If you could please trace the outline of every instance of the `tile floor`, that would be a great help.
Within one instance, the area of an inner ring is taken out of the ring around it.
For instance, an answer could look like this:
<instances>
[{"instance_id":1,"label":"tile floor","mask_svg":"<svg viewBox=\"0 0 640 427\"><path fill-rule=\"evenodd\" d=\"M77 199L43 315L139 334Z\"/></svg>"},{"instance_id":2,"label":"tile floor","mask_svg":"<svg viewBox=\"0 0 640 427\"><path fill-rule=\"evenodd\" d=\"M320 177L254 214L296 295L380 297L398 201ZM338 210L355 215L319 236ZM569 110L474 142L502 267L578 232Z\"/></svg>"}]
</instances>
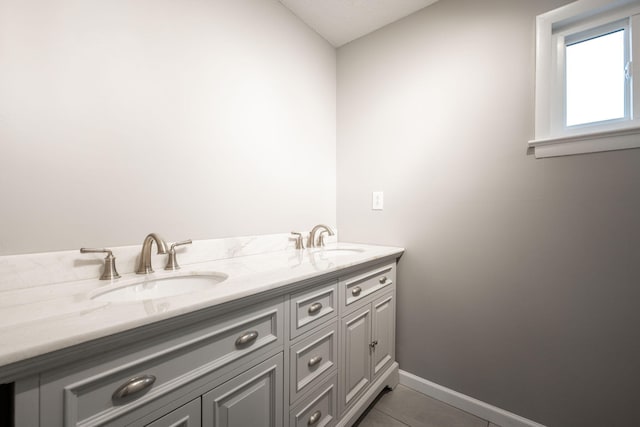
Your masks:
<instances>
[{"instance_id":1,"label":"tile floor","mask_svg":"<svg viewBox=\"0 0 640 427\"><path fill-rule=\"evenodd\" d=\"M494 424L415 391L399 384L394 391L384 391L356 423L353 427L499 427Z\"/></svg>"}]
</instances>

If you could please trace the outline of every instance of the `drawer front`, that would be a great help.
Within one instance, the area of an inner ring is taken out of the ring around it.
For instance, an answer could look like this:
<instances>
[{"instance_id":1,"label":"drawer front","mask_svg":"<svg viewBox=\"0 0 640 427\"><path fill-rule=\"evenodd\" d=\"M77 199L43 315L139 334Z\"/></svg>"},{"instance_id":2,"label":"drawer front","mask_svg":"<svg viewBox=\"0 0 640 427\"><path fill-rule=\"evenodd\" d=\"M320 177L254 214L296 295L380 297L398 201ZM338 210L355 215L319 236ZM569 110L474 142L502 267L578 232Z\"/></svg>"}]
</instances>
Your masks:
<instances>
[{"instance_id":1,"label":"drawer front","mask_svg":"<svg viewBox=\"0 0 640 427\"><path fill-rule=\"evenodd\" d=\"M342 306L346 309L350 309L355 308L357 302L379 291L390 289L395 281L396 271L395 262L388 265L370 270L366 272L351 276L340 281L340 290L342 298Z\"/></svg>"},{"instance_id":2,"label":"drawer front","mask_svg":"<svg viewBox=\"0 0 640 427\"><path fill-rule=\"evenodd\" d=\"M165 346L155 346L160 350L142 353L139 357L125 356L79 372L60 378L54 372L49 375L43 374L41 383L42 413L45 420L50 416L54 420L63 418L65 426L85 426L98 425L117 418L138 408L204 375L244 358L253 357L283 345L283 302L278 298L278 303L270 302L256 305L222 318L218 322L214 319L201 333L191 334L184 341ZM63 402L64 414L57 414L56 406L62 407ZM52 426L63 423L52 422Z\"/></svg>"},{"instance_id":3,"label":"drawer front","mask_svg":"<svg viewBox=\"0 0 640 427\"><path fill-rule=\"evenodd\" d=\"M290 306L292 315L291 322L290 336L292 339L337 316L337 281L335 281L323 286L319 286L291 295Z\"/></svg>"},{"instance_id":4,"label":"drawer front","mask_svg":"<svg viewBox=\"0 0 640 427\"><path fill-rule=\"evenodd\" d=\"M334 369L337 364L337 326L335 322L294 345L290 349L290 401L293 402L325 378L328 373Z\"/></svg>"},{"instance_id":5,"label":"drawer front","mask_svg":"<svg viewBox=\"0 0 640 427\"><path fill-rule=\"evenodd\" d=\"M319 391L303 401L292 410L290 416L290 427L330 427L335 425L337 420L337 414L336 405L337 399L336 394L336 376L334 375L319 387Z\"/></svg>"}]
</instances>

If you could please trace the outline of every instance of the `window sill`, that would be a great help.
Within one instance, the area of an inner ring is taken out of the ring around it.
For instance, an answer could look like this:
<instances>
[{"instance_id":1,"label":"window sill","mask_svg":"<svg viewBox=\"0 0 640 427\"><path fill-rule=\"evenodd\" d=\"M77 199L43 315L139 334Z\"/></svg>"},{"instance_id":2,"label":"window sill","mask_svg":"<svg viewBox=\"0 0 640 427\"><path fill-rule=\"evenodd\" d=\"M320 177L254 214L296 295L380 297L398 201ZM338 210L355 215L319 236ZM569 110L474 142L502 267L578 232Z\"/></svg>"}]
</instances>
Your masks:
<instances>
[{"instance_id":1,"label":"window sill","mask_svg":"<svg viewBox=\"0 0 640 427\"><path fill-rule=\"evenodd\" d=\"M529 147L534 149L536 158L541 158L572 155L617 150L636 148L640 148L640 126L636 127L579 134L565 135L555 137L541 138L529 141Z\"/></svg>"}]
</instances>

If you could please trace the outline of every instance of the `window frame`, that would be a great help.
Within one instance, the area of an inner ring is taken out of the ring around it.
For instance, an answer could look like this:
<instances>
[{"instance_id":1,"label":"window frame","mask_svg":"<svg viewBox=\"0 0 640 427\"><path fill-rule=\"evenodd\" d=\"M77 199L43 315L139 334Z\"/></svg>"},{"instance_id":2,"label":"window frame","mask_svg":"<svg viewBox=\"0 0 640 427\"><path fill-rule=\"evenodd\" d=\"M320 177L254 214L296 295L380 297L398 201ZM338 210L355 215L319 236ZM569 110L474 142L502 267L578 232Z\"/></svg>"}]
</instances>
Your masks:
<instances>
[{"instance_id":1,"label":"window frame","mask_svg":"<svg viewBox=\"0 0 640 427\"><path fill-rule=\"evenodd\" d=\"M529 147L533 149L537 158L589 153L640 147L640 84L634 86L633 81L640 82L640 66L633 67L634 49L639 53L635 57L640 57L640 0L580 0L566 6L538 16L536 22L536 82L535 105L535 139L529 142ZM574 44L582 35L585 41L589 34L605 34L607 28L615 28L623 24L627 30L626 47L630 70L625 97L625 118L570 126L566 126L565 65L565 51L568 39Z\"/></svg>"}]
</instances>

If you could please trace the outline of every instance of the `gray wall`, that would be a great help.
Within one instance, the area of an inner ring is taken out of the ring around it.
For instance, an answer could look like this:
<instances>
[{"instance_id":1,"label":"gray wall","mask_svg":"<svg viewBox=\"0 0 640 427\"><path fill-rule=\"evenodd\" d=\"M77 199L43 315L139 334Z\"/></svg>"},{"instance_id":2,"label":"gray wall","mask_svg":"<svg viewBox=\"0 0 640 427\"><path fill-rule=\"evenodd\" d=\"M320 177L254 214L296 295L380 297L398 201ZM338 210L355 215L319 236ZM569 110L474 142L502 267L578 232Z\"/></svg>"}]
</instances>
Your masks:
<instances>
[{"instance_id":1,"label":"gray wall","mask_svg":"<svg viewBox=\"0 0 640 427\"><path fill-rule=\"evenodd\" d=\"M114 246L140 244L145 235L154 230L169 240L198 239L307 230L319 222L335 225L336 50L275 0L81 0L0 0L0 255L79 248L83 246Z\"/></svg>"},{"instance_id":2,"label":"gray wall","mask_svg":"<svg viewBox=\"0 0 640 427\"><path fill-rule=\"evenodd\" d=\"M569 2L565 0L442 0L420 12L338 50L338 224L341 240L406 246L399 268L398 353L401 368L434 382L550 426L640 426L637 383L640 376L640 224L640 149L540 160L526 154L526 142L533 137L534 49L535 15ZM371 191L385 191L385 211L371 212Z\"/></svg>"}]
</instances>

